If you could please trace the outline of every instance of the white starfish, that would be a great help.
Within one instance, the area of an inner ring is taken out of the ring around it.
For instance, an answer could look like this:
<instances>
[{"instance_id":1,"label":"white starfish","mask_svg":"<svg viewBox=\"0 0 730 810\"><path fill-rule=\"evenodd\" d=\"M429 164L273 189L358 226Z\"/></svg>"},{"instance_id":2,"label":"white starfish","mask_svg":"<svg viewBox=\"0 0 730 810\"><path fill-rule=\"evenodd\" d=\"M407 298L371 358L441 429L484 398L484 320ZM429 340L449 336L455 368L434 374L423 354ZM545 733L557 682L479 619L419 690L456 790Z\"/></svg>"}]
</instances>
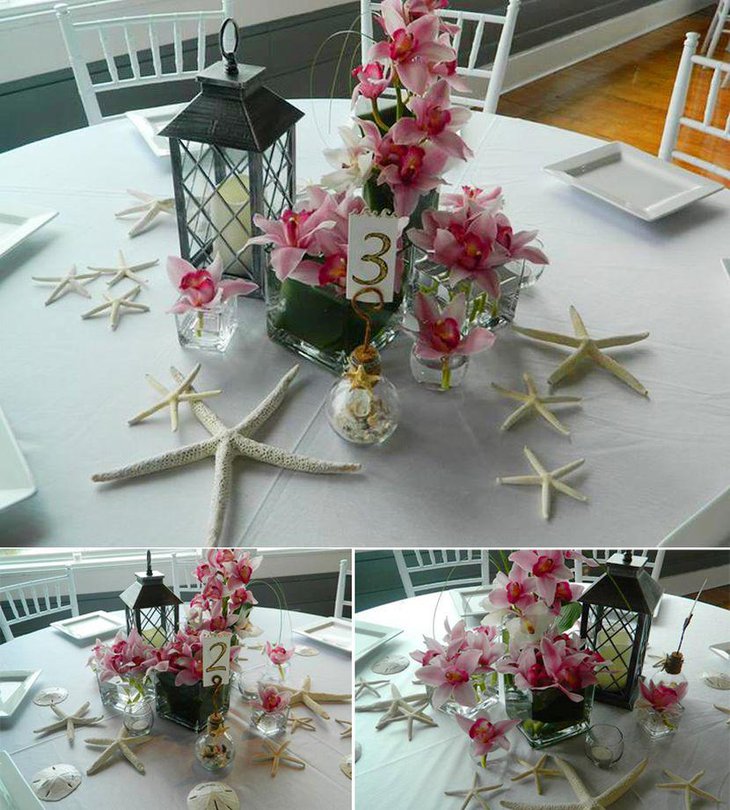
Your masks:
<instances>
[{"instance_id":1,"label":"white starfish","mask_svg":"<svg viewBox=\"0 0 730 810\"><path fill-rule=\"evenodd\" d=\"M383 680L366 681L362 678L358 678L355 684L355 697L356 699L366 692L370 692L380 698L380 693L378 687L385 685L389 682L387 679Z\"/></svg>"},{"instance_id":2,"label":"white starfish","mask_svg":"<svg viewBox=\"0 0 730 810\"><path fill-rule=\"evenodd\" d=\"M684 792L686 810L691 810L692 804L692 796L695 795L700 798L717 803L721 803L720 799L705 791L700 788L696 784L706 771L702 770L688 780L664 769L664 773L674 782L657 784L657 789L680 790Z\"/></svg>"},{"instance_id":3,"label":"white starfish","mask_svg":"<svg viewBox=\"0 0 730 810\"><path fill-rule=\"evenodd\" d=\"M420 704L424 706L430 701L427 692L421 692L403 696L395 686L391 683L391 694L395 696L390 699L386 699L373 702L364 706L356 706L355 712L369 712L382 711L390 708L393 704L394 700L399 700L409 704Z\"/></svg>"},{"instance_id":4,"label":"white starfish","mask_svg":"<svg viewBox=\"0 0 730 810\"><path fill-rule=\"evenodd\" d=\"M379 730L391 722L402 719L406 722L408 741L412 741L414 721L418 721L427 726L434 727L438 725L434 719L423 712L425 706L413 705L407 703L399 706L398 709L399 716L390 719L386 721L381 719L376 726L376 730Z\"/></svg>"},{"instance_id":5,"label":"white starfish","mask_svg":"<svg viewBox=\"0 0 730 810\"><path fill-rule=\"evenodd\" d=\"M294 733L299 728L311 731L316 731L312 717L300 716L290 713L290 715L287 722L291 725L290 733Z\"/></svg>"},{"instance_id":6,"label":"white starfish","mask_svg":"<svg viewBox=\"0 0 730 810\"><path fill-rule=\"evenodd\" d=\"M354 472L360 469L360 464L329 462L289 452L275 446L258 442L249 437L277 410L298 370L295 365L280 381L271 393L239 423L231 428L227 427L204 402L190 401L194 415L212 437L124 467L105 472L94 474L91 479L96 482L124 480L176 468L211 457L215 458L215 466L211 512L207 534L208 545L217 545L222 531L226 508L232 485L233 460L238 456L266 463L279 468L314 474ZM182 374L174 368L171 373L178 383L184 382Z\"/></svg>"},{"instance_id":7,"label":"white starfish","mask_svg":"<svg viewBox=\"0 0 730 810\"><path fill-rule=\"evenodd\" d=\"M527 388L527 393L509 390L492 382L492 386L502 395L522 403L513 413L508 416L501 426L501 431L506 431L523 418L533 412L543 417L545 421L556 430L567 437L571 432L563 425L546 405L551 404L578 404L582 401L580 397L566 396L540 396L538 392L533 379L528 373L523 373L523 379Z\"/></svg>"},{"instance_id":8,"label":"white starfish","mask_svg":"<svg viewBox=\"0 0 730 810\"><path fill-rule=\"evenodd\" d=\"M426 694L406 696L402 696L395 684L391 683L391 700L378 701L365 707L356 707L356 711L379 711L386 710L376 725L376 729L380 730L390 723L401 720L406 720L408 715L400 710L413 708L416 711L421 711L428 703L428 698Z\"/></svg>"},{"instance_id":9,"label":"white starfish","mask_svg":"<svg viewBox=\"0 0 730 810\"><path fill-rule=\"evenodd\" d=\"M301 770L305 768L305 762L287 750L291 740L287 740L278 745L267 739L263 739L263 743L269 749L268 752L260 752L253 757L253 761L256 763L272 762L271 774L272 778L276 776L278 772L280 764L283 764L293 768Z\"/></svg>"},{"instance_id":10,"label":"white starfish","mask_svg":"<svg viewBox=\"0 0 730 810\"><path fill-rule=\"evenodd\" d=\"M103 716L85 717L91 703L85 702L81 707L71 714L66 714L54 704L49 704L49 707L59 719L59 720L49 725L33 731L33 733L45 735L65 728L67 737L69 742L73 742L75 737L75 727L89 726L98 724L104 720Z\"/></svg>"},{"instance_id":11,"label":"white starfish","mask_svg":"<svg viewBox=\"0 0 730 810\"><path fill-rule=\"evenodd\" d=\"M158 198L145 192L129 189L126 193L142 202L114 214L116 218L123 218L133 214L145 213L132 227L128 233L129 237L135 237L149 228L153 220L160 214L174 212L175 202L174 197Z\"/></svg>"},{"instance_id":12,"label":"white starfish","mask_svg":"<svg viewBox=\"0 0 730 810\"><path fill-rule=\"evenodd\" d=\"M558 366L548 379L549 385L556 385L563 379L572 373L582 360L589 360L612 374L634 390L644 396L648 396L648 390L619 363L603 353L602 349L618 346L629 345L645 339L649 336L648 332L594 339L589 335L583 321L574 306L571 305L569 311L575 335L571 336L536 329L513 326L514 331L537 340L544 342L568 346L576 350Z\"/></svg>"},{"instance_id":13,"label":"white starfish","mask_svg":"<svg viewBox=\"0 0 730 810\"><path fill-rule=\"evenodd\" d=\"M115 754L119 753L141 774L145 774L145 767L141 760L135 755L129 746L144 744L152 739L150 734L131 737L125 736L125 729L123 726L115 738L88 738L84 740L85 744L93 747L105 749L94 763L85 772L90 776L95 774L111 761Z\"/></svg>"},{"instance_id":14,"label":"white starfish","mask_svg":"<svg viewBox=\"0 0 730 810\"><path fill-rule=\"evenodd\" d=\"M293 687L281 684L280 689L290 693L289 706L303 705L314 713L326 720L330 720L330 716L323 707L319 703L346 703L351 701L351 694L347 693L343 694L320 692L316 692L312 691L311 677L307 675L300 687Z\"/></svg>"},{"instance_id":15,"label":"white starfish","mask_svg":"<svg viewBox=\"0 0 730 810\"><path fill-rule=\"evenodd\" d=\"M112 330L116 330L121 316L127 309L136 312L149 312L149 306L133 302L141 289L139 285L133 288L123 295L116 298L112 298L104 294L105 303L97 306L86 312L81 315L82 319L88 319L107 309L110 309L110 325Z\"/></svg>"},{"instance_id":16,"label":"white starfish","mask_svg":"<svg viewBox=\"0 0 730 810\"><path fill-rule=\"evenodd\" d=\"M96 272L81 274L77 274L77 267L74 263L65 276L57 277L32 277L32 280L41 283L52 283L56 285L49 297L45 302L46 306L50 305L68 292L74 292L86 298L91 298L91 295L82 282L94 280L99 277L100 273Z\"/></svg>"},{"instance_id":17,"label":"white starfish","mask_svg":"<svg viewBox=\"0 0 730 810\"><path fill-rule=\"evenodd\" d=\"M348 720L335 719L336 723L344 727L343 730L340 734L341 738L352 738L352 722Z\"/></svg>"},{"instance_id":18,"label":"white starfish","mask_svg":"<svg viewBox=\"0 0 730 810\"><path fill-rule=\"evenodd\" d=\"M465 810L469 804L474 798L485 810L489 810L490 806L480 794L501 788L503 784L494 785L480 786L479 781L479 774L475 772L472 785L470 789L444 791L445 795L450 796L463 797L464 801L461 806L460 810Z\"/></svg>"},{"instance_id":19,"label":"white starfish","mask_svg":"<svg viewBox=\"0 0 730 810\"><path fill-rule=\"evenodd\" d=\"M114 268L88 266L88 269L95 271L103 275L112 275L111 281L107 282L109 287L113 286L120 281L126 278L138 284L147 284L147 282L136 274L141 271L157 265L159 260L154 260L140 263L133 265L129 265L124 256L123 251L118 250L119 262L119 266Z\"/></svg>"},{"instance_id":20,"label":"white starfish","mask_svg":"<svg viewBox=\"0 0 730 810\"><path fill-rule=\"evenodd\" d=\"M530 485L542 486L542 497L541 501L543 518L547 520L550 516L552 491L553 489L581 502L588 502L588 497L558 479L577 469L584 464L585 459L576 460L551 471L547 471L532 451L525 445L524 453L536 474L504 477L496 478L498 484L531 486Z\"/></svg>"},{"instance_id":21,"label":"white starfish","mask_svg":"<svg viewBox=\"0 0 730 810\"><path fill-rule=\"evenodd\" d=\"M171 428L174 433L178 428L178 412L180 402L193 402L221 394L221 389L199 392L192 391L191 386L201 368L201 364L199 362L192 371L171 391L166 388L153 377L147 373L145 376L150 385L163 396L162 400L128 420L129 425L137 424L153 414L167 406L170 412Z\"/></svg>"},{"instance_id":22,"label":"white starfish","mask_svg":"<svg viewBox=\"0 0 730 810\"><path fill-rule=\"evenodd\" d=\"M713 704L714 708L728 715L730 715L730 708L723 707L716 704ZM729 718L726 722L727 725L730 725L730 720Z\"/></svg>"},{"instance_id":23,"label":"white starfish","mask_svg":"<svg viewBox=\"0 0 730 810\"><path fill-rule=\"evenodd\" d=\"M534 776L537 794L542 795L542 788L541 777L557 777L562 776L561 771L545 767L545 763L548 757L548 754L542 754L534 766L529 762L518 757L517 761L527 769L511 779L512 782L520 781L531 776Z\"/></svg>"},{"instance_id":24,"label":"white starfish","mask_svg":"<svg viewBox=\"0 0 730 810\"><path fill-rule=\"evenodd\" d=\"M641 761L628 773L608 789L596 796L591 795L573 767L567 762L557 756L553 756L554 761L565 776L577 798L576 802L571 803L529 804L521 802L502 800L501 805L509 810L603 810L612 805L626 793L634 784L647 766L648 758Z\"/></svg>"}]
</instances>

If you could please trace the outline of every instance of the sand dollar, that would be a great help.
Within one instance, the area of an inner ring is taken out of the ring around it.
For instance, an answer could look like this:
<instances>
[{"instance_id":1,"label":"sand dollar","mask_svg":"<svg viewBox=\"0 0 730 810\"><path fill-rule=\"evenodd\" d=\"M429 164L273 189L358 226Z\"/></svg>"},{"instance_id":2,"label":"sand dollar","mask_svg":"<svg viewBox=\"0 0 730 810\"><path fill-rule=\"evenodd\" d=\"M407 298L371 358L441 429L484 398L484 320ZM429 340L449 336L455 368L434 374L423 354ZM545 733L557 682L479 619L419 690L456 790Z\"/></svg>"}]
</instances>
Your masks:
<instances>
[{"instance_id":1,"label":"sand dollar","mask_svg":"<svg viewBox=\"0 0 730 810\"><path fill-rule=\"evenodd\" d=\"M31 782L32 788L37 797L44 801L60 801L71 793L80 785L82 777L80 773L74 766L62 763L42 769L33 776Z\"/></svg>"},{"instance_id":2,"label":"sand dollar","mask_svg":"<svg viewBox=\"0 0 730 810\"><path fill-rule=\"evenodd\" d=\"M62 687L49 687L38 692L33 699L33 703L40 706L45 706L58 704L64 701L68 696L68 690Z\"/></svg>"},{"instance_id":3,"label":"sand dollar","mask_svg":"<svg viewBox=\"0 0 730 810\"><path fill-rule=\"evenodd\" d=\"M371 665L371 670L377 674L390 675L396 674L404 670L410 665L410 661L407 657L400 655L390 655L382 658Z\"/></svg>"},{"instance_id":4,"label":"sand dollar","mask_svg":"<svg viewBox=\"0 0 730 810\"><path fill-rule=\"evenodd\" d=\"M224 783L216 782L207 782L196 785L187 796L187 806L189 810L239 810L240 802L236 793L231 787Z\"/></svg>"}]
</instances>

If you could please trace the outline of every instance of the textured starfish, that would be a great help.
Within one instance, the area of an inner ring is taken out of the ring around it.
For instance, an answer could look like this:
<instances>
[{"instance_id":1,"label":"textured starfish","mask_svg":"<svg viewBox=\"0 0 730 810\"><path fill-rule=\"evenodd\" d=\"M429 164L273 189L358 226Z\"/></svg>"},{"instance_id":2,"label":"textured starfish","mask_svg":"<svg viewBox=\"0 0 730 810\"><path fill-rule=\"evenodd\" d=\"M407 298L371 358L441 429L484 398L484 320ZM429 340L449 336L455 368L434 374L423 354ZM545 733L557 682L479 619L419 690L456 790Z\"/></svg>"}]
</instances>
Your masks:
<instances>
[{"instance_id":1,"label":"textured starfish","mask_svg":"<svg viewBox=\"0 0 730 810\"><path fill-rule=\"evenodd\" d=\"M465 798L461 806L461 810L465 810L473 799L479 803L484 810L489 810L489 805L481 794L489 791L496 790L502 787L502 784L487 786L480 786L478 773L474 773L472 786L469 789L445 791L445 795Z\"/></svg>"},{"instance_id":2,"label":"textured starfish","mask_svg":"<svg viewBox=\"0 0 730 810\"><path fill-rule=\"evenodd\" d=\"M680 790L684 792L686 810L691 810L692 804L692 796L694 795L700 798L717 803L721 803L720 799L705 791L700 788L696 784L706 771L702 770L688 780L664 769L666 776L675 781L668 783L656 784L657 789Z\"/></svg>"},{"instance_id":3,"label":"textured starfish","mask_svg":"<svg viewBox=\"0 0 730 810\"><path fill-rule=\"evenodd\" d=\"M120 281L126 278L138 284L145 284L148 282L136 274L141 271L157 265L159 260L154 260L140 263L133 265L129 265L126 260L122 251L120 249L118 253L119 261L119 266L113 268L88 266L88 269L95 271L103 275L110 275L113 277L107 283L109 287L113 286Z\"/></svg>"},{"instance_id":4,"label":"textured starfish","mask_svg":"<svg viewBox=\"0 0 730 810\"><path fill-rule=\"evenodd\" d=\"M730 708L723 707L716 704L713 704L714 708L728 715L730 715ZM727 725L730 725L730 720L729 718L726 722Z\"/></svg>"},{"instance_id":5,"label":"textured starfish","mask_svg":"<svg viewBox=\"0 0 730 810\"><path fill-rule=\"evenodd\" d=\"M135 237L148 229L155 218L160 214L174 212L175 202L174 197L166 198L157 198L145 192L128 189L127 193L141 201L140 203L116 213L114 217L123 218L133 214L144 214L132 227L127 234L131 237Z\"/></svg>"},{"instance_id":6,"label":"textured starfish","mask_svg":"<svg viewBox=\"0 0 730 810\"><path fill-rule=\"evenodd\" d=\"M178 412L180 402L193 402L221 394L221 389L201 392L192 391L191 386L201 368L202 364L198 363L190 374L171 391L166 388L149 374L145 375L148 382L164 398L152 406L128 420L129 425L137 424L153 414L167 406L170 412L171 428L174 433L178 428Z\"/></svg>"},{"instance_id":7,"label":"textured starfish","mask_svg":"<svg viewBox=\"0 0 730 810\"><path fill-rule=\"evenodd\" d=\"M380 693L378 687L385 685L390 681L386 680L381 680L367 681L359 677L355 684L355 697L356 699L366 692L370 692L377 697L380 697Z\"/></svg>"},{"instance_id":8,"label":"textured starfish","mask_svg":"<svg viewBox=\"0 0 730 810\"><path fill-rule=\"evenodd\" d=\"M45 302L46 307L56 301L68 292L74 292L86 298L91 298L91 295L82 282L94 280L100 276L99 272L80 274L77 273L77 266L74 264L65 276L57 277L32 277L32 280L41 283L51 283L56 285L48 298Z\"/></svg>"},{"instance_id":9,"label":"textured starfish","mask_svg":"<svg viewBox=\"0 0 730 810\"><path fill-rule=\"evenodd\" d=\"M311 686L311 676L306 676L301 686L297 688L283 685L279 688L290 693L289 706L303 705L327 721L331 718L319 703L346 703L351 702L351 694L337 694L321 692L313 692Z\"/></svg>"},{"instance_id":10,"label":"textured starfish","mask_svg":"<svg viewBox=\"0 0 730 810\"><path fill-rule=\"evenodd\" d=\"M380 730L391 722L398 720L402 720L406 721L408 741L412 741L414 721L418 721L427 726L434 727L438 725L434 719L423 712L424 706L406 704L398 706L398 716L385 720L381 718L376 725L376 730Z\"/></svg>"},{"instance_id":11,"label":"textured starfish","mask_svg":"<svg viewBox=\"0 0 730 810\"><path fill-rule=\"evenodd\" d=\"M130 310L138 312L149 312L149 306L133 302L141 288L137 285L122 296L115 298L104 295L105 303L101 304L81 315L82 319L88 319L107 309L110 309L110 325L112 330L116 330L121 316L126 310Z\"/></svg>"},{"instance_id":12,"label":"textured starfish","mask_svg":"<svg viewBox=\"0 0 730 810\"><path fill-rule=\"evenodd\" d=\"M568 762L556 756L552 757L567 779L578 801L572 803L550 804L531 804L506 800L501 800L501 806L510 810L603 810L612 805L626 793L638 779L645 769L648 762L648 758L641 761L628 773L608 789L596 796L591 796L586 787L572 766Z\"/></svg>"},{"instance_id":13,"label":"textured starfish","mask_svg":"<svg viewBox=\"0 0 730 810\"><path fill-rule=\"evenodd\" d=\"M288 721L291 726L290 733L294 733L299 728L311 731L315 731L315 728L313 719L309 717L301 716L290 714Z\"/></svg>"},{"instance_id":14,"label":"textured starfish","mask_svg":"<svg viewBox=\"0 0 730 810\"><path fill-rule=\"evenodd\" d=\"M571 433L557 418L547 406L549 404L578 404L582 401L580 397L564 396L540 396L537 390L533 379L528 373L524 373L523 378L527 388L527 393L520 392L507 389L494 383L491 384L498 392L504 396L522 403L513 413L509 415L501 426L501 430L505 431L509 429L520 420L531 413L539 414L549 425L562 434L567 436Z\"/></svg>"},{"instance_id":15,"label":"textured starfish","mask_svg":"<svg viewBox=\"0 0 730 810\"><path fill-rule=\"evenodd\" d=\"M588 498L559 479L580 467L584 464L585 459L577 460L551 471L547 471L531 450L525 446L524 453L536 474L505 477L497 477L497 483L510 485L541 486L542 490L542 515L545 520L550 518L552 490L556 490L578 501L586 502Z\"/></svg>"},{"instance_id":16,"label":"textured starfish","mask_svg":"<svg viewBox=\"0 0 730 810\"><path fill-rule=\"evenodd\" d=\"M351 389L360 389L371 390L380 379L380 375L376 374L369 374L365 369L365 365L357 365L355 369L351 369L345 372L344 376L350 380Z\"/></svg>"},{"instance_id":17,"label":"textured starfish","mask_svg":"<svg viewBox=\"0 0 730 810\"><path fill-rule=\"evenodd\" d=\"M589 335L583 321L574 306L569 309L575 335L571 336L540 330L515 326L512 327L516 332L543 342L568 346L576 350L568 358L561 363L548 379L549 385L556 385L563 379L572 373L582 360L589 360L612 374L634 390L646 397L649 392L640 382L615 360L603 353L602 349L618 346L629 345L645 339L649 336L648 332L594 339Z\"/></svg>"},{"instance_id":18,"label":"textured starfish","mask_svg":"<svg viewBox=\"0 0 730 810\"><path fill-rule=\"evenodd\" d=\"M263 743L270 750L267 752L261 752L255 755L253 759L255 763L272 762L271 773L272 778L276 776L278 772L280 764L301 770L305 768L305 762L287 750L291 740L287 740L278 745L267 739L263 739Z\"/></svg>"},{"instance_id":19,"label":"textured starfish","mask_svg":"<svg viewBox=\"0 0 730 810\"><path fill-rule=\"evenodd\" d=\"M348 720L335 719L336 723L344 727L343 730L340 734L341 738L352 738L352 722Z\"/></svg>"},{"instance_id":20,"label":"textured starfish","mask_svg":"<svg viewBox=\"0 0 730 810\"><path fill-rule=\"evenodd\" d=\"M426 692L422 692L403 696L393 684L391 684L391 692L393 698L376 701L364 706L356 706L355 712L372 712L390 709L395 701L398 700L410 704L421 704L421 708L430 702Z\"/></svg>"},{"instance_id":21,"label":"textured starfish","mask_svg":"<svg viewBox=\"0 0 730 810\"><path fill-rule=\"evenodd\" d=\"M81 707L71 714L66 714L54 704L49 704L49 707L59 719L55 722L49 725L33 731L33 733L45 735L65 728L67 737L69 742L73 742L75 737L75 727L90 726L95 725L103 721L103 716L87 717L85 716L89 708L90 703L86 702Z\"/></svg>"},{"instance_id":22,"label":"textured starfish","mask_svg":"<svg viewBox=\"0 0 730 810\"><path fill-rule=\"evenodd\" d=\"M88 738L84 740L85 744L98 748L105 748L96 761L85 772L90 776L95 774L109 763L118 752L140 773L145 774L145 767L129 746L144 744L152 739L150 734L131 737L125 736L125 730L123 726L115 738Z\"/></svg>"},{"instance_id":23,"label":"textured starfish","mask_svg":"<svg viewBox=\"0 0 730 810\"><path fill-rule=\"evenodd\" d=\"M176 468L211 457L215 457L215 467L211 513L207 534L208 545L217 545L222 531L226 508L232 485L233 460L239 456L266 463L276 467L314 474L340 473L358 471L361 465L348 463L344 464L321 460L289 452L277 447L255 441L250 436L277 410L298 370L295 365L280 381L270 394L238 424L231 428L227 427L204 402L190 401L194 415L210 434L210 438L113 470L92 475L92 481L99 482L128 479ZM181 384L184 379L180 372L173 368L172 373L176 381Z\"/></svg>"},{"instance_id":24,"label":"textured starfish","mask_svg":"<svg viewBox=\"0 0 730 810\"><path fill-rule=\"evenodd\" d=\"M543 777L558 777L562 776L562 772L558 770L545 767L545 763L549 755L543 754L534 766L529 762L520 758L516 760L527 769L511 779L512 782L520 781L531 776L534 776L537 793L539 795L543 794L541 779Z\"/></svg>"}]
</instances>

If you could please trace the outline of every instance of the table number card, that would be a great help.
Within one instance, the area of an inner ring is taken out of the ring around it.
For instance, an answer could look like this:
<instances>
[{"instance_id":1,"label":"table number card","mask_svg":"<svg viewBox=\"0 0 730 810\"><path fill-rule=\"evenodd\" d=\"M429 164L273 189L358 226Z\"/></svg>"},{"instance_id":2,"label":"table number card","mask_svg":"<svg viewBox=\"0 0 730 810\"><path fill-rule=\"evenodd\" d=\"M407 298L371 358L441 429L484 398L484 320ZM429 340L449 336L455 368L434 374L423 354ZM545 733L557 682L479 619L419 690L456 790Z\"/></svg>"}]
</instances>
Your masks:
<instances>
[{"instance_id":1,"label":"table number card","mask_svg":"<svg viewBox=\"0 0 730 810\"><path fill-rule=\"evenodd\" d=\"M379 289L384 302L392 302L394 294L398 231L398 218L390 215L378 215L370 213L350 214L349 223L346 298L351 299L363 288L371 287ZM358 297L359 301L366 303L377 303L380 298L373 292L367 292Z\"/></svg>"},{"instance_id":2,"label":"table number card","mask_svg":"<svg viewBox=\"0 0 730 810\"><path fill-rule=\"evenodd\" d=\"M213 677L220 676L222 684L227 684L230 679L230 656L231 632L210 632L200 634L203 646L203 686L214 686Z\"/></svg>"}]
</instances>

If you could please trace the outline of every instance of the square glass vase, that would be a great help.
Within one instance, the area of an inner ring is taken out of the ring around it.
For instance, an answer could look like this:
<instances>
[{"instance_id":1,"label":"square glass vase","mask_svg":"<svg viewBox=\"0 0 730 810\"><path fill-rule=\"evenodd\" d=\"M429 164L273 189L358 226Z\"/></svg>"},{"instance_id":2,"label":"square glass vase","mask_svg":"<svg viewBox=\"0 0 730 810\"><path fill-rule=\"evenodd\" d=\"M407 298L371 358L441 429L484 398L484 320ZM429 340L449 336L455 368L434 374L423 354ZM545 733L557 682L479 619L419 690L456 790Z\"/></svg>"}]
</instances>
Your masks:
<instances>
[{"instance_id":1,"label":"square glass vase","mask_svg":"<svg viewBox=\"0 0 730 810\"><path fill-rule=\"evenodd\" d=\"M96 678L102 704L106 708L111 711L117 713L123 713L130 702L131 698L135 693L134 687L125 684L121 677L116 677L107 681L101 681L97 671ZM145 681L144 690L144 700L154 700L155 696L155 685L150 677Z\"/></svg>"},{"instance_id":2,"label":"square glass vase","mask_svg":"<svg viewBox=\"0 0 730 810\"><path fill-rule=\"evenodd\" d=\"M288 707L284 711L268 712L261 710L253 710L251 714L251 724L262 735L268 737L274 737L285 733L287 729L287 725L289 717L289 710Z\"/></svg>"},{"instance_id":3,"label":"square glass vase","mask_svg":"<svg viewBox=\"0 0 730 810\"><path fill-rule=\"evenodd\" d=\"M232 338L238 327L238 315L237 298L233 296L225 301L217 303L207 308L194 308L181 313L175 313L175 318L179 342L182 347L214 352L225 352Z\"/></svg>"},{"instance_id":4,"label":"square glass vase","mask_svg":"<svg viewBox=\"0 0 730 810\"><path fill-rule=\"evenodd\" d=\"M519 729L532 748L541 749L586 732L590 726L590 720L593 706L595 687L590 686L578 691L584 699L579 702L571 701L563 692L556 688L534 691L517 689L513 686L507 688L505 695L505 708L508 716L512 719L520 719Z\"/></svg>"},{"instance_id":5,"label":"square glass vase","mask_svg":"<svg viewBox=\"0 0 730 810\"><path fill-rule=\"evenodd\" d=\"M214 712L213 696L215 687L204 687L200 681L196 684L175 686L175 673L156 673L156 707L157 715L199 733L206 728L209 715ZM231 682L222 686L217 703L218 711L225 712L229 709Z\"/></svg>"}]
</instances>

